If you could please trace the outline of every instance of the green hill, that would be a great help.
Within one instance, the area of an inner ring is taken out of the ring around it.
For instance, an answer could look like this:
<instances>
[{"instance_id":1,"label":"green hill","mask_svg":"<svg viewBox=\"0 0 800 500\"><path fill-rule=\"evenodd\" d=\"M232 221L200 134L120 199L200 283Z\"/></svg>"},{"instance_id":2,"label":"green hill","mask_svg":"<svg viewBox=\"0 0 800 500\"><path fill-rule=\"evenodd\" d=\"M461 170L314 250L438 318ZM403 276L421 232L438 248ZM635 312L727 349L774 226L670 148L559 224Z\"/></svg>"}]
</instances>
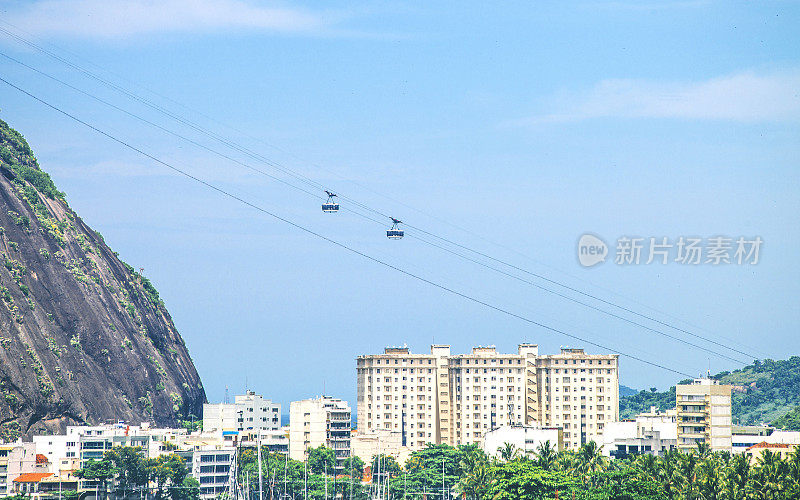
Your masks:
<instances>
[{"instance_id":1,"label":"green hill","mask_svg":"<svg viewBox=\"0 0 800 500\"><path fill-rule=\"evenodd\" d=\"M733 385L732 402L733 420L735 424L748 425L762 423L773 423L782 427L800 430L800 382L800 357L794 356L786 360L756 360L753 364L732 372L722 372L713 377L721 383ZM675 407L675 386L664 392L650 390L627 396L620 396L620 418L625 419L647 410L653 405L663 410Z\"/></svg>"}]
</instances>

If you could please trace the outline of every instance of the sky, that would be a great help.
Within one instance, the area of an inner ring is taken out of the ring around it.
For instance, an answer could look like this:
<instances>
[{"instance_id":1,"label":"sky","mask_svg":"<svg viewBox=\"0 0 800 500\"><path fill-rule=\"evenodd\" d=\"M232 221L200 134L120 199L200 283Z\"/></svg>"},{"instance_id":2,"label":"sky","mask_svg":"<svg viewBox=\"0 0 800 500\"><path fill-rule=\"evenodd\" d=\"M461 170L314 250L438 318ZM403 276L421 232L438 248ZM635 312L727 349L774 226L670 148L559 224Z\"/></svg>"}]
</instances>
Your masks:
<instances>
[{"instance_id":1,"label":"sky","mask_svg":"<svg viewBox=\"0 0 800 500\"><path fill-rule=\"evenodd\" d=\"M264 2L253 0L39 0L0 2L0 26L71 63L72 67L0 32L0 72L4 79L163 161L322 236L440 286L434 286L313 235L197 183L73 121L0 82L0 117L22 132L71 205L131 265L142 268L160 292L193 357L211 403L250 388L288 406L288 402L325 393L356 403L355 357L400 344L424 354L432 343L451 345L454 354L478 345L496 345L501 352L515 352L518 343L537 343L545 355L570 345L595 353L620 352L620 383L637 388L666 387L690 375L736 369L756 358L783 359L798 354L800 206L800 4L790 1L723 1L441 2ZM725 264L676 262L679 238L700 238L705 251L718 236L735 240L761 238L757 263ZM584 233L598 236L607 246L606 261L584 268L578 258L578 240ZM187 142L33 71L9 57L195 142ZM640 263L616 264L625 238L644 238ZM647 263L650 237L672 245L667 263ZM323 186L340 194L341 213L322 214ZM407 237L397 242L385 238L390 215L406 222ZM169 110L181 123L146 104ZM467 254L483 267L451 253Z\"/></svg>"}]
</instances>

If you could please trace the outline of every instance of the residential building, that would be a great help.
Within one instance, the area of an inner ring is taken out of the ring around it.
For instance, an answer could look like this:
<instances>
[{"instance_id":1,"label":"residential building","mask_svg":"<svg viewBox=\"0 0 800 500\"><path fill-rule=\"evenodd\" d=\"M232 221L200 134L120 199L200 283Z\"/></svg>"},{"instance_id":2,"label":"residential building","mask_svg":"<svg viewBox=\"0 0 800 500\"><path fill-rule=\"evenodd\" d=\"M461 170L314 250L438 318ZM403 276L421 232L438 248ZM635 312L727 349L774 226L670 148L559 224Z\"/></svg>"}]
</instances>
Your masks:
<instances>
[{"instance_id":1,"label":"residential building","mask_svg":"<svg viewBox=\"0 0 800 500\"><path fill-rule=\"evenodd\" d=\"M551 447L557 451L563 450L563 430L559 428L549 427L514 425L505 425L491 430L484 435L481 445L484 452L489 456L500 457L500 451L508 442L514 446L514 450L524 454L535 453L541 444L549 441Z\"/></svg>"},{"instance_id":2,"label":"residential building","mask_svg":"<svg viewBox=\"0 0 800 500\"><path fill-rule=\"evenodd\" d=\"M137 446L142 448L142 456L151 458L170 453L177 447L177 443L189 433L186 429L152 428L147 421L137 426L128 425L122 422L93 426L68 426L64 435L33 435L31 446L35 448L37 455L41 455L47 463L47 472L52 472L57 476L68 475L73 471L83 467L90 459L101 460L105 452L116 446ZM91 489L96 486L96 482L89 480L81 480L79 485L81 489ZM50 482L54 479L42 479L46 482Z\"/></svg>"},{"instance_id":3,"label":"residential building","mask_svg":"<svg viewBox=\"0 0 800 500\"><path fill-rule=\"evenodd\" d=\"M285 454L289 453L289 430L282 428L277 430L246 431L240 434L240 438L241 446L250 447L256 447L260 443L261 447L271 452Z\"/></svg>"},{"instance_id":4,"label":"residential building","mask_svg":"<svg viewBox=\"0 0 800 500\"><path fill-rule=\"evenodd\" d=\"M690 384L680 384L676 386L677 432L678 448L682 450L695 449L699 443L707 443L712 451L725 451L732 452L731 385L721 385L715 380L708 378L694 379Z\"/></svg>"},{"instance_id":5,"label":"residential building","mask_svg":"<svg viewBox=\"0 0 800 500\"><path fill-rule=\"evenodd\" d=\"M382 429L375 429L362 431L353 429L351 433L351 455L358 457L367 464L370 464L375 456L380 455L386 455L394 457L398 464L404 464L410 456L411 452L409 448L402 445L402 434L397 431Z\"/></svg>"},{"instance_id":6,"label":"residential building","mask_svg":"<svg viewBox=\"0 0 800 500\"><path fill-rule=\"evenodd\" d=\"M800 445L800 432L778 430L772 427L764 426L732 426L732 448L734 453L744 453L749 448L763 442L770 444L785 444Z\"/></svg>"},{"instance_id":7,"label":"residential building","mask_svg":"<svg viewBox=\"0 0 800 500\"><path fill-rule=\"evenodd\" d=\"M65 473L60 475L56 474L45 477L39 482L38 491L41 496L52 499L65 498L69 492L77 492L79 482L79 478L75 477L72 473Z\"/></svg>"},{"instance_id":8,"label":"residential building","mask_svg":"<svg viewBox=\"0 0 800 500\"><path fill-rule=\"evenodd\" d=\"M351 410L347 401L325 396L292 402L290 406L290 457L295 460L305 460L308 450L323 445L334 450L337 461L337 467L342 466L342 462L350 456Z\"/></svg>"},{"instance_id":9,"label":"residential building","mask_svg":"<svg viewBox=\"0 0 800 500\"><path fill-rule=\"evenodd\" d=\"M203 404L203 429L207 431L222 430L250 431L255 430L278 430L281 426L281 405L263 397L249 390L243 395L236 395L233 403Z\"/></svg>"},{"instance_id":10,"label":"residential building","mask_svg":"<svg viewBox=\"0 0 800 500\"><path fill-rule=\"evenodd\" d=\"M237 448L217 445L209 445L196 450L191 451L191 456L187 453L183 453L184 459L191 464L192 476L197 479L200 484L200 498L205 499L219 498L229 490L233 482L233 466Z\"/></svg>"},{"instance_id":11,"label":"residential building","mask_svg":"<svg viewBox=\"0 0 800 500\"><path fill-rule=\"evenodd\" d=\"M223 430L230 431L237 431L242 430L243 416L243 409L234 403L225 403L211 404L207 403L203 405L203 431Z\"/></svg>"},{"instance_id":12,"label":"residential building","mask_svg":"<svg viewBox=\"0 0 800 500\"><path fill-rule=\"evenodd\" d=\"M667 452L677 447L677 413L675 409L660 413L655 407L651 407L650 411L638 415L632 420L608 423L604 430L604 439L601 450L604 455L618 459L626 458L631 455L646 454L662 456Z\"/></svg>"},{"instance_id":13,"label":"residential building","mask_svg":"<svg viewBox=\"0 0 800 500\"><path fill-rule=\"evenodd\" d=\"M13 481L21 475L29 473L46 472L37 464L36 449L34 443L19 441L7 444L0 444L0 494L4 495L9 495L13 494L16 485Z\"/></svg>"},{"instance_id":14,"label":"residential building","mask_svg":"<svg viewBox=\"0 0 800 500\"><path fill-rule=\"evenodd\" d=\"M768 450L775 454L779 455L783 459L787 459L799 445L795 444L781 443L772 443L762 442L748 448L745 452L746 456L748 456L751 462L755 462L761 455L764 451Z\"/></svg>"},{"instance_id":15,"label":"residential building","mask_svg":"<svg viewBox=\"0 0 800 500\"><path fill-rule=\"evenodd\" d=\"M240 430L246 431L253 430L279 430L281 426L281 405L263 397L248 389L244 395L235 395L235 404L243 408L243 421Z\"/></svg>"},{"instance_id":16,"label":"residential building","mask_svg":"<svg viewBox=\"0 0 800 500\"><path fill-rule=\"evenodd\" d=\"M402 444L414 450L422 449L429 443L456 445L481 443L486 432L504 425L562 427L565 449L574 449L591 440L600 442L605 424L618 420L618 355L588 355L581 349L562 348L560 354L540 356L536 344L519 344L517 354L499 354L494 346L473 348L470 354L451 355L449 345L432 345L430 354L411 353L408 347L387 347L382 354L358 356L356 360L358 420L361 431L376 429L399 431L402 435Z\"/></svg>"},{"instance_id":17,"label":"residential building","mask_svg":"<svg viewBox=\"0 0 800 500\"><path fill-rule=\"evenodd\" d=\"M16 495L23 495L32 499L37 500L42 497L39 490L40 482L44 479L53 476L53 473L43 472L35 472L33 473L23 473L13 480L13 493Z\"/></svg>"},{"instance_id":18,"label":"residential building","mask_svg":"<svg viewBox=\"0 0 800 500\"><path fill-rule=\"evenodd\" d=\"M775 429L767 426L733 426L732 427L732 453L743 453L752 446L763 442L772 434Z\"/></svg>"}]
</instances>

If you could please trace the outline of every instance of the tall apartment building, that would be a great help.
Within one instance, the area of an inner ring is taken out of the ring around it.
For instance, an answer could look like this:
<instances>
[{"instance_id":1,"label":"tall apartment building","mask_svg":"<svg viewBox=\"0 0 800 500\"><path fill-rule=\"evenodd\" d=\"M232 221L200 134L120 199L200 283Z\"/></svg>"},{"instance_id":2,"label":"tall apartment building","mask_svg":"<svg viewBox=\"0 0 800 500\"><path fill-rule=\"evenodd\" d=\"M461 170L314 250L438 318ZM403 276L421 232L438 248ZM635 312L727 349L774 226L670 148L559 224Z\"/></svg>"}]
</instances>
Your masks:
<instances>
[{"instance_id":1,"label":"tall apartment building","mask_svg":"<svg viewBox=\"0 0 800 500\"><path fill-rule=\"evenodd\" d=\"M712 451L725 451L732 452L731 386L727 385L720 385L712 378L695 379L691 384L680 384L676 386L677 428L678 448L682 450L696 449L698 443L708 443Z\"/></svg>"},{"instance_id":2,"label":"tall apartment building","mask_svg":"<svg viewBox=\"0 0 800 500\"><path fill-rule=\"evenodd\" d=\"M350 457L351 411L349 404L345 401L325 396L292 402L290 406L290 425L289 448L290 459L299 460L305 460L308 449L318 447L323 445L334 450L337 461L337 467L341 467L343 461Z\"/></svg>"},{"instance_id":3,"label":"tall apartment building","mask_svg":"<svg viewBox=\"0 0 800 500\"><path fill-rule=\"evenodd\" d=\"M249 390L243 395L236 395L233 403L203 404L203 430L232 430L241 431L264 430L278 430L281 425L281 405L263 397Z\"/></svg>"},{"instance_id":4,"label":"tall apartment building","mask_svg":"<svg viewBox=\"0 0 800 500\"><path fill-rule=\"evenodd\" d=\"M562 349L559 354L540 356L536 344L519 344L517 354L501 354L493 347L475 347L470 354L451 355L449 345L432 345L430 354L414 354L406 347L389 347L381 354L360 356L356 359L358 418L360 430L386 429L402 432L403 445L415 450L423 448L427 443L464 444L480 444L485 433L504 425L535 425L563 428L564 448L573 449L590 440L600 442L604 425L618 419L618 355L588 355L581 349Z\"/></svg>"}]
</instances>

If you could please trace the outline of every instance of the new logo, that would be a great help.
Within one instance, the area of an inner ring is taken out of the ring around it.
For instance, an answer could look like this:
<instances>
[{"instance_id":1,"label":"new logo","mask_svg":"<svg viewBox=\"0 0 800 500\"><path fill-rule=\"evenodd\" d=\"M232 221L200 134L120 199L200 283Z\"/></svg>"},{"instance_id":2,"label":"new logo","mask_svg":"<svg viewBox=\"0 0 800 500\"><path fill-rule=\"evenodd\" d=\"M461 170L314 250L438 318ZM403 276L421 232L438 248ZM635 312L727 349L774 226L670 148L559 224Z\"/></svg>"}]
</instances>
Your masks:
<instances>
[{"instance_id":1,"label":"new logo","mask_svg":"<svg viewBox=\"0 0 800 500\"><path fill-rule=\"evenodd\" d=\"M605 261L608 251L608 247L604 241L595 235L587 233L581 236L578 242L578 259L580 264L585 267L590 267Z\"/></svg>"}]
</instances>

